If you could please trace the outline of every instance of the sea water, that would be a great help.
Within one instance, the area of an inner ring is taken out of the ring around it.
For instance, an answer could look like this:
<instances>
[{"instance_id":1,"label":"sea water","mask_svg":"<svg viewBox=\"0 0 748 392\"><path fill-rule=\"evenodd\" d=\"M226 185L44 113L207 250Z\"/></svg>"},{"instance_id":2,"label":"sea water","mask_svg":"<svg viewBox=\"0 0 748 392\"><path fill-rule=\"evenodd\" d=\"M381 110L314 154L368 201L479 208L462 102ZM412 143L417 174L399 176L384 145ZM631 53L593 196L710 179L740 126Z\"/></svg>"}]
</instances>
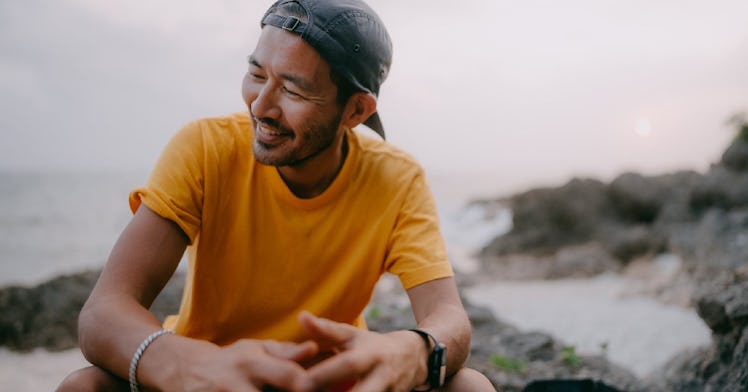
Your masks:
<instances>
[{"instance_id":1,"label":"sea water","mask_svg":"<svg viewBox=\"0 0 748 392\"><path fill-rule=\"evenodd\" d=\"M127 223L131 215L127 200L129 190L145 181L147 173L134 171L105 173L37 172L0 172L0 287L12 284L33 285L61 274L67 274L102 266L119 234Z\"/></svg>"}]
</instances>

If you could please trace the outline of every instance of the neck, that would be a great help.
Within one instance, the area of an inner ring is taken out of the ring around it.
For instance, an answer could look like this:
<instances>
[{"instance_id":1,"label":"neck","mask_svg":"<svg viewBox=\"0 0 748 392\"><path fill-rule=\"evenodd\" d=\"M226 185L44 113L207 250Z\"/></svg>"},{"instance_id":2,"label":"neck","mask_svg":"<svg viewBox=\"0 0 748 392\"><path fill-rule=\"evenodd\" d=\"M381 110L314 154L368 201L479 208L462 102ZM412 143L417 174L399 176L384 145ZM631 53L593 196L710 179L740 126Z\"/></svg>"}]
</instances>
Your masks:
<instances>
[{"instance_id":1,"label":"neck","mask_svg":"<svg viewBox=\"0 0 748 392\"><path fill-rule=\"evenodd\" d=\"M294 195L303 199L313 198L323 193L330 185L340 171L347 155L348 149L348 144L346 138L346 132L344 131L338 134L330 147L315 157L296 166L283 166L277 168L279 174Z\"/></svg>"}]
</instances>

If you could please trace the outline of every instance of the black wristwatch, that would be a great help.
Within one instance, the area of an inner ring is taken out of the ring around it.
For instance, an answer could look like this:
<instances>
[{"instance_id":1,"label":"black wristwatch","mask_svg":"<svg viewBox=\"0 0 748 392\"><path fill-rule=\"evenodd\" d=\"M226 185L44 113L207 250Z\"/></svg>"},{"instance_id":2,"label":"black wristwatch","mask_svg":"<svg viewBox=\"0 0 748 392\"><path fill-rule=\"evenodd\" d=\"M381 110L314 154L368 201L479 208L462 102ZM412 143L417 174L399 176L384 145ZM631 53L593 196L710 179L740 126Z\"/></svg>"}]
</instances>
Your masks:
<instances>
[{"instance_id":1,"label":"black wristwatch","mask_svg":"<svg viewBox=\"0 0 748 392\"><path fill-rule=\"evenodd\" d=\"M409 329L420 335L425 341L427 348L430 352L427 359L427 379L424 385L415 388L414 391L428 391L432 389L439 388L444 385L446 376L446 368L447 350L446 346L436 340L434 336L424 330L418 329ZM433 349L430 347L433 340Z\"/></svg>"}]
</instances>

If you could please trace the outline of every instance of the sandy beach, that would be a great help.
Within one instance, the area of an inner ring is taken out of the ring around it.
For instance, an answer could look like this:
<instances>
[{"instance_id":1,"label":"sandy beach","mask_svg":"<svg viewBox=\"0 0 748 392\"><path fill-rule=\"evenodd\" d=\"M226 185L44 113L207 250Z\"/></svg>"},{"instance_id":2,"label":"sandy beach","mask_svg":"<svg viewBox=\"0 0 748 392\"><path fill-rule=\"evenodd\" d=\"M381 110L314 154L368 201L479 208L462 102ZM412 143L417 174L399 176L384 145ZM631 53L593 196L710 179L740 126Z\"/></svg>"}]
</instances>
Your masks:
<instances>
[{"instance_id":1,"label":"sandy beach","mask_svg":"<svg viewBox=\"0 0 748 392\"><path fill-rule=\"evenodd\" d=\"M0 383L5 391L31 392L44 391L53 391L64 377L73 370L87 366L88 362L83 357L79 350L75 349L54 353L41 349L28 353L18 353L2 348L0 352Z\"/></svg>"}]
</instances>

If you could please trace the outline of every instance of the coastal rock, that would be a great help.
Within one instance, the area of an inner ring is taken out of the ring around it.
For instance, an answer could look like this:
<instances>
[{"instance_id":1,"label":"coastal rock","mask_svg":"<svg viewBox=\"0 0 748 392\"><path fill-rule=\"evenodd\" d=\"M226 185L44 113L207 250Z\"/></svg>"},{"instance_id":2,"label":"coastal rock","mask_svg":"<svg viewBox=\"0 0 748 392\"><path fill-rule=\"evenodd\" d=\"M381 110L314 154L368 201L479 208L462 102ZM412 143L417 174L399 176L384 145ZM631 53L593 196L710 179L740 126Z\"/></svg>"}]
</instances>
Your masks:
<instances>
[{"instance_id":1,"label":"coastal rock","mask_svg":"<svg viewBox=\"0 0 748 392\"><path fill-rule=\"evenodd\" d=\"M735 276L732 281L713 282L702 287L697 295L697 308L699 314L713 331L711 346L703 349L687 351L676 356L667 363L659 374L663 375L662 379L651 382L655 387L662 390L687 391L748 391L748 281L745 277Z\"/></svg>"},{"instance_id":2,"label":"coastal rock","mask_svg":"<svg viewBox=\"0 0 748 392\"><path fill-rule=\"evenodd\" d=\"M510 264L522 257L537 261L536 265L542 267L546 263L542 256L555 255L562 249L590 243L599 243L621 266L641 257L652 258L661 253L673 253L682 258L687 265L707 265L719 269L734 269L748 262L748 171L738 172L716 164L706 175L688 171L650 177L632 173L623 174L607 185L598 181L574 179L559 188L542 188L518 194L502 200L512 209L513 225L509 232L493 239L477 254L486 268L493 264Z\"/></svg>"},{"instance_id":3,"label":"coastal rock","mask_svg":"<svg viewBox=\"0 0 748 392\"><path fill-rule=\"evenodd\" d=\"M0 289L0 344L16 351L27 351L40 347L52 351L58 351L78 347L77 320L79 312L89 295L101 271L88 271L80 273L58 277L34 287L12 286ZM178 309L184 278L183 274L177 274L170 281L150 309L160 320L169 314L174 314Z\"/></svg>"},{"instance_id":4,"label":"coastal rock","mask_svg":"<svg viewBox=\"0 0 748 392\"><path fill-rule=\"evenodd\" d=\"M513 226L510 232L495 239L482 250L481 254L500 256L514 253L551 254L563 247L588 242L599 225L599 221L610 216L612 212L604 183L595 180L575 179L560 188L541 188L519 194L509 199L508 203L513 212Z\"/></svg>"},{"instance_id":5,"label":"coastal rock","mask_svg":"<svg viewBox=\"0 0 748 392\"><path fill-rule=\"evenodd\" d=\"M739 127L738 134L735 139L722 155L720 162L721 164L731 170L738 171L748 171L748 123L743 122Z\"/></svg>"},{"instance_id":6,"label":"coastal rock","mask_svg":"<svg viewBox=\"0 0 748 392\"><path fill-rule=\"evenodd\" d=\"M701 180L693 189L690 199L690 204L693 210L701 211L711 208L719 208L725 210L741 207L748 206L748 172L744 171L743 172L735 171L723 166L714 166Z\"/></svg>"},{"instance_id":7,"label":"coastal rock","mask_svg":"<svg viewBox=\"0 0 748 392\"><path fill-rule=\"evenodd\" d=\"M699 270L712 270L705 275L705 280L710 281L709 276L713 274L713 270L732 270L748 263L748 207L729 210L724 210L720 208L711 208L703 212L699 218L691 222L671 226L667 233L668 251L679 255L686 263L694 266Z\"/></svg>"},{"instance_id":8,"label":"coastal rock","mask_svg":"<svg viewBox=\"0 0 748 392\"><path fill-rule=\"evenodd\" d=\"M14 350L27 351L37 347L43 347L54 351L77 347L77 316L99 275L98 271L88 271L83 273L56 278L32 288L13 286L0 290L0 344Z\"/></svg>"}]
</instances>

